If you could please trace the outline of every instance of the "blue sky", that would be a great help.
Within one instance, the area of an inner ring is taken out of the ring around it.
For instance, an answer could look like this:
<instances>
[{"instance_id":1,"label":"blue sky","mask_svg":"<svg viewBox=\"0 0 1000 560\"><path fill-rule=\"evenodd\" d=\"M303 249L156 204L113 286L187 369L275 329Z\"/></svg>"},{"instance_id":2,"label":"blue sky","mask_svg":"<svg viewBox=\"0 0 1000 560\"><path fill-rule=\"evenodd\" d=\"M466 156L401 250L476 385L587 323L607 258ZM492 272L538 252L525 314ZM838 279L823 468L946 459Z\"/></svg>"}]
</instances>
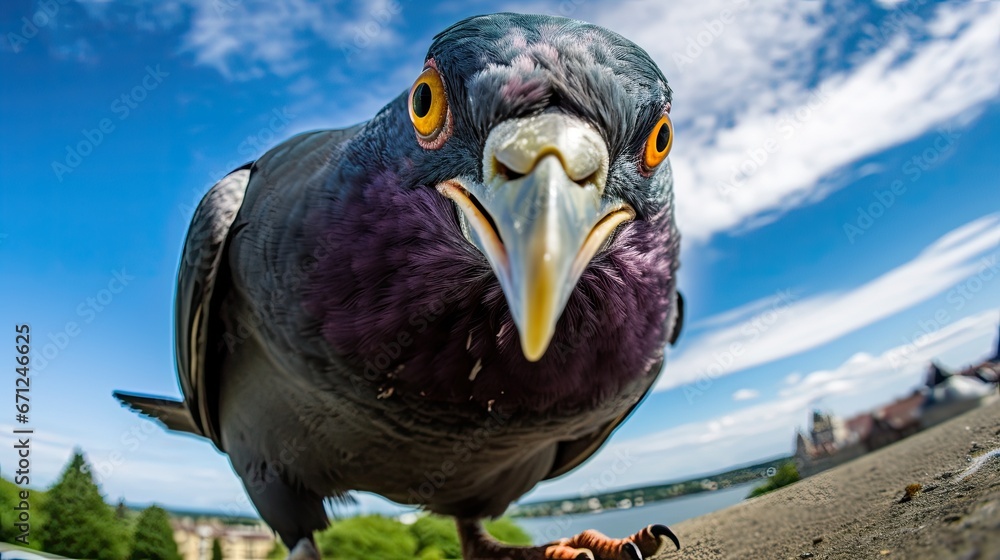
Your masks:
<instances>
[{"instance_id":1,"label":"blue sky","mask_svg":"<svg viewBox=\"0 0 1000 560\"><path fill-rule=\"evenodd\" d=\"M680 285L688 303L688 326L655 392L601 454L577 472L536 489L530 499L682 478L792 451L793 433L815 405L848 415L910 391L932 357L956 367L983 358L994 347L1000 313L1000 164L995 155L1000 136L1000 4L775 2L751 8L741 0L708 0L697 3L628 2L614 5L586 0L554 2L331 3L179 0L129 2L5 1L0 9L0 120L4 127L0 164L0 287L3 325L30 322L36 356L32 390L33 485L49 486L77 444L89 454L108 499L248 513L249 505L225 458L195 439L167 434L119 407L110 395L115 388L178 395L172 352L172 299L179 252L195 203L217 178L285 138L304 130L345 126L364 120L412 83L433 34L466 15L502 10L565 14L606 26L636 41L654 57L674 88L676 198L684 245ZM6 477L13 462L13 412L0 417L0 468ZM381 507L375 498L363 498L365 508Z\"/></svg>"}]
</instances>

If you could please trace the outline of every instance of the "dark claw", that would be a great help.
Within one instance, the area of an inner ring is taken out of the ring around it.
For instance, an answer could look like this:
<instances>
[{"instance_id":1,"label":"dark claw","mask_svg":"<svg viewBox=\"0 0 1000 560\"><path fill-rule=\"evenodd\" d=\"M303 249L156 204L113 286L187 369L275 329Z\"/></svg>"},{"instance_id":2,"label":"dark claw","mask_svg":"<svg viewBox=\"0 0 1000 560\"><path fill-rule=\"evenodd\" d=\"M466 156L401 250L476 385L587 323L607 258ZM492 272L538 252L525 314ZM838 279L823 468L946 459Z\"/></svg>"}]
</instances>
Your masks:
<instances>
[{"instance_id":1,"label":"dark claw","mask_svg":"<svg viewBox=\"0 0 1000 560\"><path fill-rule=\"evenodd\" d=\"M670 528L661 524L651 525L650 530L653 535L659 537L667 537L673 542L678 550L681 548L678 537L674 534Z\"/></svg>"},{"instance_id":2,"label":"dark claw","mask_svg":"<svg viewBox=\"0 0 1000 560\"><path fill-rule=\"evenodd\" d=\"M637 546L631 541L626 541L623 546L623 550L624 550L631 560L643 560L643 557Z\"/></svg>"}]
</instances>

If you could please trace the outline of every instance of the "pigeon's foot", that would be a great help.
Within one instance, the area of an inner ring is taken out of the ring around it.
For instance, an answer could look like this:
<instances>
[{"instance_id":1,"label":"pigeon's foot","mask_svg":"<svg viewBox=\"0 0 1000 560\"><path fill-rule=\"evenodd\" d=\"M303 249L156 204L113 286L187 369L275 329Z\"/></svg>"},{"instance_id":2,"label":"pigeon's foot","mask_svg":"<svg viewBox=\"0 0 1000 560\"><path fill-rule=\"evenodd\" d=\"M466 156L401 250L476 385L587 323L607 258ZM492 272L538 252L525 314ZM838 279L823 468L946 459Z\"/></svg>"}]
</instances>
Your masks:
<instances>
[{"instance_id":1,"label":"pigeon's foot","mask_svg":"<svg viewBox=\"0 0 1000 560\"><path fill-rule=\"evenodd\" d=\"M594 530L587 530L573 537L562 539L543 545L532 547L523 547L506 545L495 540L483 530L478 521L458 521L464 560L646 560L663 551L669 542L680 548L679 540L668 527L661 525L651 525L631 536L623 539L612 539Z\"/></svg>"},{"instance_id":2,"label":"pigeon's foot","mask_svg":"<svg viewBox=\"0 0 1000 560\"><path fill-rule=\"evenodd\" d=\"M321 557L314 544L308 539L301 539L291 551L287 559L288 560L321 560Z\"/></svg>"},{"instance_id":3,"label":"pigeon's foot","mask_svg":"<svg viewBox=\"0 0 1000 560\"><path fill-rule=\"evenodd\" d=\"M596 560L643 560L651 558L666 549L668 542L672 542L676 548L680 549L679 540L666 525L651 525L632 535L623 539L616 539L610 538L595 530L587 530L573 537L562 539L550 544L590 551Z\"/></svg>"}]
</instances>

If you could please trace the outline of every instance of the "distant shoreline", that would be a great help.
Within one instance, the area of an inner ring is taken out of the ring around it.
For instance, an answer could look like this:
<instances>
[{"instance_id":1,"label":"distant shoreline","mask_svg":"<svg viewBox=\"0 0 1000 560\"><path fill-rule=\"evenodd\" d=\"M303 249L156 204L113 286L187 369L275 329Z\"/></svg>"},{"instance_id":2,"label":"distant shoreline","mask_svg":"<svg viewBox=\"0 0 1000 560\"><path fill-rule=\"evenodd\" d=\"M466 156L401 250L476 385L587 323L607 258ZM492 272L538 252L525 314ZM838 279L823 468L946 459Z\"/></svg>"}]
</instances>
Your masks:
<instances>
[{"instance_id":1,"label":"distant shoreline","mask_svg":"<svg viewBox=\"0 0 1000 560\"><path fill-rule=\"evenodd\" d=\"M634 487L591 495L542 500L513 506L507 513L510 517L517 519L591 513L636 507L696 494L723 489L765 479L783 464L793 461L793 456L787 455L741 466L713 474L694 477L686 480Z\"/></svg>"}]
</instances>

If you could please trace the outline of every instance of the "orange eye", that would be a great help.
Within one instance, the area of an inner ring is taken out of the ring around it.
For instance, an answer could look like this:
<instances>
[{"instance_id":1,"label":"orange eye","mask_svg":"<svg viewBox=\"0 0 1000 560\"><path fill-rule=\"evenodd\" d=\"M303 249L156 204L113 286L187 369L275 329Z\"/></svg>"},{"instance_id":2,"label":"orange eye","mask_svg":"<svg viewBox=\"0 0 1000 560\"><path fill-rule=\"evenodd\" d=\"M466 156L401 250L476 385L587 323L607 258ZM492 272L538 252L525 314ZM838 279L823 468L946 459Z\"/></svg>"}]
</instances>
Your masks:
<instances>
[{"instance_id":1,"label":"orange eye","mask_svg":"<svg viewBox=\"0 0 1000 560\"><path fill-rule=\"evenodd\" d=\"M443 80L435 68L431 67L424 70L411 87L409 98L409 115L419 139L432 144L446 126L448 119L448 104Z\"/></svg>"},{"instance_id":2,"label":"orange eye","mask_svg":"<svg viewBox=\"0 0 1000 560\"><path fill-rule=\"evenodd\" d=\"M657 122L649 136L645 146L643 162L647 170L652 170L663 162L672 147L673 135L672 123L668 115L664 114Z\"/></svg>"}]
</instances>

